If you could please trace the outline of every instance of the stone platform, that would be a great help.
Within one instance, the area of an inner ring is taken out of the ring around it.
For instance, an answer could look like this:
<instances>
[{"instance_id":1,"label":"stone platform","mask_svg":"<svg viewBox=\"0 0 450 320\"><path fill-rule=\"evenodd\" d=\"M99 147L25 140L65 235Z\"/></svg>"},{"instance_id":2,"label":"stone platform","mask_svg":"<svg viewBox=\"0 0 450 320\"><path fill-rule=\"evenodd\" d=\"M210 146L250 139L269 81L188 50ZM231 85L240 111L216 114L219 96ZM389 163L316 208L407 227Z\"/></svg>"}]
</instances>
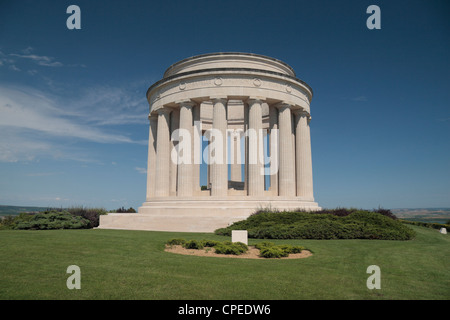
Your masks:
<instances>
[{"instance_id":1,"label":"stone platform","mask_svg":"<svg viewBox=\"0 0 450 320\"><path fill-rule=\"evenodd\" d=\"M245 219L259 209L295 210L300 209L310 211L314 211L322 209L315 202L287 199L280 199L280 197L252 199L230 196L225 199L215 199L211 197L201 200L189 198L173 200L173 199L152 200L151 202L146 202L139 209L139 213L112 213L100 216L100 229L115 229L138 230L165 231L192 232L212 232L219 228L225 227L237 221Z\"/></svg>"}]
</instances>

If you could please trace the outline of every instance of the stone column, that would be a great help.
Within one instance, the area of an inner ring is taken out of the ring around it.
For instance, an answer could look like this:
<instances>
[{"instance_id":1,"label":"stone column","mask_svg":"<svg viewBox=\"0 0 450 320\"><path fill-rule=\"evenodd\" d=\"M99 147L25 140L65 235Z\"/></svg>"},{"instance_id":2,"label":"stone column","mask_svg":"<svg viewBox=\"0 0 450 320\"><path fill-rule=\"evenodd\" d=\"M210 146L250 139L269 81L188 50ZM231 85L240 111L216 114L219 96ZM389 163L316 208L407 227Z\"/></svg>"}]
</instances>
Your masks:
<instances>
[{"instance_id":1,"label":"stone column","mask_svg":"<svg viewBox=\"0 0 450 320\"><path fill-rule=\"evenodd\" d=\"M296 190L296 165L295 166L296 160L296 156L295 149L296 151L295 144L296 146L295 135L295 117L291 109L291 139L292 147L291 152L292 156L293 170L291 174L292 174L293 178L293 186L294 190ZM293 191L294 195L295 197L296 192L297 191Z\"/></svg>"},{"instance_id":2,"label":"stone column","mask_svg":"<svg viewBox=\"0 0 450 320\"><path fill-rule=\"evenodd\" d=\"M262 196L264 193L264 165L261 161L263 158L263 142L261 137L262 133L262 101L258 99L248 99L249 107L249 153L248 176L248 196Z\"/></svg>"},{"instance_id":3,"label":"stone column","mask_svg":"<svg viewBox=\"0 0 450 320\"><path fill-rule=\"evenodd\" d=\"M147 201L148 201L155 196L155 187L156 165L156 147L157 131L158 115L154 114L149 116L150 125L149 130L148 155L147 178L147 192L146 197Z\"/></svg>"},{"instance_id":4,"label":"stone column","mask_svg":"<svg viewBox=\"0 0 450 320\"><path fill-rule=\"evenodd\" d=\"M157 110L158 114L157 137L156 156L156 160L155 197L165 197L169 196L169 166L171 162L170 159L170 135L169 126L170 114L171 110L165 107Z\"/></svg>"},{"instance_id":5,"label":"stone column","mask_svg":"<svg viewBox=\"0 0 450 320\"><path fill-rule=\"evenodd\" d=\"M296 139L296 177L297 183L296 192L297 196L302 197L306 200L314 201L313 194L312 164L311 151L310 130L308 117L309 117L307 112L300 110L295 112L296 130L295 129Z\"/></svg>"},{"instance_id":6,"label":"stone column","mask_svg":"<svg viewBox=\"0 0 450 320\"><path fill-rule=\"evenodd\" d=\"M196 127L194 122L200 122L200 105L196 103L193 107L193 127L194 125L193 132L194 132L192 144L193 156L193 185L194 191L201 191L200 184L200 165L202 157L202 136L201 127Z\"/></svg>"},{"instance_id":7,"label":"stone column","mask_svg":"<svg viewBox=\"0 0 450 320\"><path fill-rule=\"evenodd\" d=\"M269 131L270 137L269 144L270 156L271 160L270 161L270 190L273 196L278 196L278 179L279 157L279 141L278 122L278 112L277 108L273 106L269 106L269 121L270 121L269 125L270 133Z\"/></svg>"},{"instance_id":8,"label":"stone column","mask_svg":"<svg viewBox=\"0 0 450 320\"><path fill-rule=\"evenodd\" d=\"M293 156L292 143L291 112L289 104L282 103L277 106L279 110L279 144L279 179L278 186L279 196L284 196L291 197L295 196L295 182Z\"/></svg>"},{"instance_id":9,"label":"stone column","mask_svg":"<svg viewBox=\"0 0 450 320\"><path fill-rule=\"evenodd\" d=\"M248 194L248 176L249 150L249 140L248 136L249 120L249 106L247 102L243 101L244 107L244 191L245 189L247 196Z\"/></svg>"},{"instance_id":10,"label":"stone column","mask_svg":"<svg viewBox=\"0 0 450 320\"><path fill-rule=\"evenodd\" d=\"M193 154L192 150L193 130L193 116L192 111L194 105L191 101L180 102L180 122L179 120L180 138L184 140L179 142L183 145L183 148L179 149L179 153L182 150L183 153L180 158L182 161L178 163L177 196L192 196L193 192Z\"/></svg>"},{"instance_id":11,"label":"stone column","mask_svg":"<svg viewBox=\"0 0 450 320\"><path fill-rule=\"evenodd\" d=\"M211 187L211 164L210 160L211 158L210 147L210 143L211 141L209 136L208 135L207 145L206 147L208 151L207 154L207 187L210 191Z\"/></svg>"},{"instance_id":12,"label":"stone column","mask_svg":"<svg viewBox=\"0 0 450 320\"><path fill-rule=\"evenodd\" d=\"M169 168L169 196L176 196L177 192L177 178L178 164L177 166L178 158L178 146L179 142L178 139L171 140L174 136L174 131L179 129L179 121L180 113L179 109L172 109L170 116L170 137L171 143L170 141L169 160L170 161ZM172 154L173 152L176 156L172 160Z\"/></svg>"},{"instance_id":13,"label":"stone column","mask_svg":"<svg viewBox=\"0 0 450 320\"><path fill-rule=\"evenodd\" d=\"M235 130L237 131L232 131L230 135L230 159L231 163L230 168L230 180L239 182L242 181L241 164L242 164L241 157L241 150L240 146L241 131L239 130Z\"/></svg>"},{"instance_id":14,"label":"stone column","mask_svg":"<svg viewBox=\"0 0 450 320\"><path fill-rule=\"evenodd\" d=\"M221 132L221 135L214 135L215 155L215 161L211 165L211 196L226 196L228 192L228 176L227 153L227 137L226 133L227 125L226 106L227 100L224 98L213 98L213 116L212 127L217 133Z\"/></svg>"}]
</instances>

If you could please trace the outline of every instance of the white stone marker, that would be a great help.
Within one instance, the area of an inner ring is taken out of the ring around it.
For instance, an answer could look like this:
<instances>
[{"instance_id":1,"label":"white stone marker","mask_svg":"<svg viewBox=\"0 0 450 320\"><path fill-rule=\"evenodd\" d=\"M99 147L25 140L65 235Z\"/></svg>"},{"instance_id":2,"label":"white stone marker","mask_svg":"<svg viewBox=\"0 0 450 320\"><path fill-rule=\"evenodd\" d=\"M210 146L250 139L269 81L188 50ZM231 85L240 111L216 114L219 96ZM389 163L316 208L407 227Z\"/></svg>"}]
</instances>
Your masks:
<instances>
[{"instance_id":1,"label":"white stone marker","mask_svg":"<svg viewBox=\"0 0 450 320\"><path fill-rule=\"evenodd\" d=\"M447 234L447 232L446 228L441 228L440 231L441 234Z\"/></svg>"},{"instance_id":2,"label":"white stone marker","mask_svg":"<svg viewBox=\"0 0 450 320\"><path fill-rule=\"evenodd\" d=\"M247 230L232 230L232 242L241 242L247 245L248 245L248 234Z\"/></svg>"}]
</instances>

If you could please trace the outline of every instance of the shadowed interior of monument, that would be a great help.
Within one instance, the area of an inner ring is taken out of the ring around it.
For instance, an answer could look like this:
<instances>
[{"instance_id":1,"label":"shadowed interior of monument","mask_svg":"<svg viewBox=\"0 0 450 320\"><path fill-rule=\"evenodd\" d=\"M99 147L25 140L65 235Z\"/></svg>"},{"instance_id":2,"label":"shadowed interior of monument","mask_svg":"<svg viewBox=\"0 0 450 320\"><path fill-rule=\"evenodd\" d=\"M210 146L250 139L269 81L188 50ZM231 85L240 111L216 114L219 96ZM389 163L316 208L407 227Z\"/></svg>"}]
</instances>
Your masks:
<instances>
[{"instance_id":1,"label":"shadowed interior of monument","mask_svg":"<svg viewBox=\"0 0 450 320\"><path fill-rule=\"evenodd\" d=\"M245 150L245 138L241 136L239 143L235 140L233 144L229 143L233 136L228 136L228 157L227 161L228 165L228 190L243 191L245 190L245 156L244 158ZM202 139L202 148L200 154L202 161L200 165L200 174L198 183L202 190L211 190L211 185L209 181L209 174L210 174L208 166L201 155L208 154L208 140L205 138ZM270 142L269 135L265 134L263 140L264 152L264 168L265 172L264 179L264 190L269 190L271 185L270 176ZM240 149L239 151L240 159L232 158L233 154L230 149L232 145Z\"/></svg>"}]
</instances>

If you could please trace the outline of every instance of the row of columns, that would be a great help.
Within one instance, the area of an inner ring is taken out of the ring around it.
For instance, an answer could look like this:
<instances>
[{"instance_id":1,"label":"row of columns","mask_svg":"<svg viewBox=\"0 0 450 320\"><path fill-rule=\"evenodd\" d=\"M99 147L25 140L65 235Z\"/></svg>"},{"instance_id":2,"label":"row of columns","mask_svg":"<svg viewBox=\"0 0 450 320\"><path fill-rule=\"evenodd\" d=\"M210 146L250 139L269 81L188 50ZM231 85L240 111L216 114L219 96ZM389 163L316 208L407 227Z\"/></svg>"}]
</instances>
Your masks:
<instances>
[{"instance_id":1,"label":"row of columns","mask_svg":"<svg viewBox=\"0 0 450 320\"><path fill-rule=\"evenodd\" d=\"M147 200L156 197L168 197L175 190L177 196L188 197L193 195L199 188L200 165L194 163L194 156L200 154L200 146L193 146L190 151L192 160L190 164L185 163L175 164L170 160L171 142L171 127L188 130L192 135L200 133L194 132L193 122L200 120L200 106L190 101L179 102L179 110L165 107L157 110L157 116L150 115L147 190ZM305 200L313 201L312 169L309 115L301 110L292 111L291 106L285 102L274 105L269 105L269 134L275 129L279 130L278 144L279 148L278 171L270 176L272 194L285 197L301 197ZM263 144L260 138L251 139L246 135L245 176L245 187L248 196L264 196L264 165L259 160L263 153ZM227 152L223 151L221 161L210 164L211 196L227 196L228 190L228 165L226 159ZM212 128L218 130L222 133L222 145L227 147L227 97L218 97L211 99L213 106ZM244 102L244 130L252 129L259 133L262 128L262 108L263 100L254 98ZM270 155L274 154L276 146L270 143ZM179 117L171 117L169 113L179 111Z\"/></svg>"}]
</instances>

